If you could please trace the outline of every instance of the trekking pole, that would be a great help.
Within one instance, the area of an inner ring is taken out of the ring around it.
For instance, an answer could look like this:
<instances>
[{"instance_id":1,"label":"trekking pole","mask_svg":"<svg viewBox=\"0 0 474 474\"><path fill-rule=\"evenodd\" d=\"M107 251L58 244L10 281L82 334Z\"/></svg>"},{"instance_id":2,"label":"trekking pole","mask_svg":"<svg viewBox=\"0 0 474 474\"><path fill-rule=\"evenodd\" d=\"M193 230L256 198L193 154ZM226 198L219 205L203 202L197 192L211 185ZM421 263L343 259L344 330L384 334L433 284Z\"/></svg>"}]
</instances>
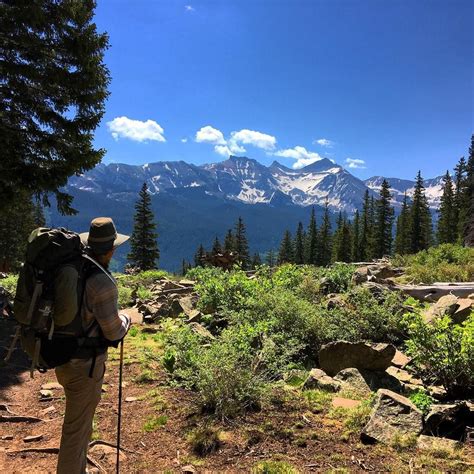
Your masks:
<instances>
[{"instance_id":1,"label":"trekking pole","mask_svg":"<svg viewBox=\"0 0 474 474\"><path fill-rule=\"evenodd\" d=\"M123 338L120 343L120 355L119 378L118 401L118 413L117 436L117 444L116 467L116 473L119 474L120 452L120 446L121 424L121 416L122 394L122 385L123 363L123 343L124 345Z\"/></svg>"}]
</instances>

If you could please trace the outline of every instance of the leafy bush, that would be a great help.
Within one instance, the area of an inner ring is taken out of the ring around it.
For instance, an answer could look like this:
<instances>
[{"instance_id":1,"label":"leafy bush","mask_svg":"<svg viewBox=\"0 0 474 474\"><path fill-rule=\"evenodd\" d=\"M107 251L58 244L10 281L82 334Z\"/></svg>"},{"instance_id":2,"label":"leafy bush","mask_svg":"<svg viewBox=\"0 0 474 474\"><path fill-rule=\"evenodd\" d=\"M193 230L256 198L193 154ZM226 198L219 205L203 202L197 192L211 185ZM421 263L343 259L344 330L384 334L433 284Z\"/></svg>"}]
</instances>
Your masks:
<instances>
[{"instance_id":1,"label":"leafy bush","mask_svg":"<svg viewBox=\"0 0 474 474\"><path fill-rule=\"evenodd\" d=\"M406 343L408 355L412 357L414 362L433 383L442 385L451 396L468 396L474 392L474 313L462 325L454 324L449 316L438 318L429 323L425 323L419 311L405 315L404 322L409 338Z\"/></svg>"},{"instance_id":2,"label":"leafy bush","mask_svg":"<svg viewBox=\"0 0 474 474\"><path fill-rule=\"evenodd\" d=\"M387 291L383 292L381 297L376 297L366 288L358 286L354 288L342 297L342 304L330 309L329 310L324 302L319 305L319 311L325 322L325 342L343 339L352 342L363 340L370 340L374 342L398 341L401 337L402 299L396 292Z\"/></svg>"},{"instance_id":3,"label":"leafy bush","mask_svg":"<svg viewBox=\"0 0 474 474\"><path fill-rule=\"evenodd\" d=\"M429 284L438 281L446 281L455 282L472 281L474 277L474 249L452 244L444 244L425 250L413 255L401 256L396 256L393 260L394 265L402 266L406 268L406 273L403 279L417 283L424 283Z\"/></svg>"},{"instance_id":4,"label":"leafy bush","mask_svg":"<svg viewBox=\"0 0 474 474\"><path fill-rule=\"evenodd\" d=\"M326 268L322 268L320 275L324 280L324 288L327 293L341 293L347 291L350 286L352 277L355 270L355 266L344 263L338 263Z\"/></svg>"},{"instance_id":5,"label":"leafy bush","mask_svg":"<svg viewBox=\"0 0 474 474\"><path fill-rule=\"evenodd\" d=\"M16 274L11 274L6 277L7 278L0 279L0 286L5 288L10 295L13 297L15 296L17 283L18 279L18 275Z\"/></svg>"},{"instance_id":6,"label":"leafy bush","mask_svg":"<svg viewBox=\"0 0 474 474\"><path fill-rule=\"evenodd\" d=\"M409 398L416 407L425 414L428 413L432 404L435 400L424 391L425 390L420 389L411 394Z\"/></svg>"}]
</instances>

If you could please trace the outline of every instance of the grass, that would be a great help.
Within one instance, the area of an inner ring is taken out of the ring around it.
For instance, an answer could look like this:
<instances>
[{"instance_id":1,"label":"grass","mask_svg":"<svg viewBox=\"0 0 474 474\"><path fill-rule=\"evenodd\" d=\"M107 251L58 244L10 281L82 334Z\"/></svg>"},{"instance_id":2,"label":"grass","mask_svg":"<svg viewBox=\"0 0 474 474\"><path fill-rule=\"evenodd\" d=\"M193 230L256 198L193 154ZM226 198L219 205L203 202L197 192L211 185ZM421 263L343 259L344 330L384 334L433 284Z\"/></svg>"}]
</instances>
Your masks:
<instances>
[{"instance_id":1,"label":"grass","mask_svg":"<svg viewBox=\"0 0 474 474\"><path fill-rule=\"evenodd\" d=\"M298 474L299 472L297 469L287 462L283 461L261 461L251 470L251 474Z\"/></svg>"},{"instance_id":2,"label":"grass","mask_svg":"<svg viewBox=\"0 0 474 474\"><path fill-rule=\"evenodd\" d=\"M160 415L158 416L152 416L148 418L145 422L143 426L143 431L146 432L152 432L166 425L169 418L165 415Z\"/></svg>"},{"instance_id":3,"label":"grass","mask_svg":"<svg viewBox=\"0 0 474 474\"><path fill-rule=\"evenodd\" d=\"M302 392L302 396L303 396L306 402L309 409L314 413L319 413L329 409L334 394L321 390L307 390Z\"/></svg>"},{"instance_id":4,"label":"grass","mask_svg":"<svg viewBox=\"0 0 474 474\"><path fill-rule=\"evenodd\" d=\"M220 431L219 429L212 427L207 426L205 427L200 427L193 430L189 433L187 438L193 452L197 455L202 457L212 453L218 450L221 444Z\"/></svg>"}]
</instances>

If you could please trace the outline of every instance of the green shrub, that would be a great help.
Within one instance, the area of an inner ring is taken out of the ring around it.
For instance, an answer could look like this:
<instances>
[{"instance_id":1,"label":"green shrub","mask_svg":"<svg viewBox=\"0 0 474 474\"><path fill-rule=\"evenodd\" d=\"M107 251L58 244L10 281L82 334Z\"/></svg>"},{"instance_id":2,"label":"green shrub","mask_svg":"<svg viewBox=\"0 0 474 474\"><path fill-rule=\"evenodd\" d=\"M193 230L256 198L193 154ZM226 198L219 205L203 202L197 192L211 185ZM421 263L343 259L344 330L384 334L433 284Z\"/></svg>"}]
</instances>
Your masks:
<instances>
[{"instance_id":1,"label":"green shrub","mask_svg":"<svg viewBox=\"0 0 474 474\"><path fill-rule=\"evenodd\" d=\"M119 295L118 300L118 306L122 309L128 307L132 304L132 288L125 286L119 279L118 284L118 291Z\"/></svg>"},{"instance_id":2,"label":"green shrub","mask_svg":"<svg viewBox=\"0 0 474 474\"><path fill-rule=\"evenodd\" d=\"M324 288L327 293L341 293L347 291L351 284L351 280L355 270L355 266L344 263L337 263L331 266L320 270L320 275L324 280Z\"/></svg>"},{"instance_id":3,"label":"green shrub","mask_svg":"<svg viewBox=\"0 0 474 474\"><path fill-rule=\"evenodd\" d=\"M394 265L403 266L406 272L404 279L416 283L424 283L429 284L438 281L446 281L455 282L472 281L474 277L474 249L452 244L443 244L412 255L394 257L393 261Z\"/></svg>"},{"instance_id":4,"label":"green shrub","mask_svg":"<svg viewBox=\"0 0 474 474\"><path fill-rule=\"evenodd\" d=\"M425 414L428 413L432 404L435 400L424 391L425 390L420 389L411 394L409 398L416 407Z\"/></svg>"},{"instance_id":5,"label":"green shrub","mask_svg":"<svg viewBox=\"0 0 474 474\"><path fill-rule=\"evenodd\" d=\"M382 292L382 296L376 297L366 288L359 286L352 289L342 297L342 304L328 310L325 302L319 304L319 311L325 322L325 342L344 340L354 342L362 340L369 340L376 342L398 341L401 337L401 325L403 300L397 293L389 291Z\"/></svg>"},{"instance_id":6,"label":"green shrub","mask_svg":"<svg viewBox=\"0 0 474 474\"><path fill-rule=\"evenodd\" d=\"M441 384L451 396L465 396L474 393L474 313L462 325L454 324L449 316L438 318L429 323L425 323L419 311L404 315L404 322L408 335L406 343L408 355L412 357L413 361L431 382L435 384Z\"/></svg>"},{"instance_id":7,"label":"green shrub","mask_svg":"<svg viewBox=\"0 0 474 474\"><path fill-rule=\"evenodd\" d=\"M16 274L11 274L6 277L7 278L1 279L0 280L0 286L5 288L7 291L13 297L15 296L17 283L18 279L18 275Z\"/></svg>"},{"instance_id":8,"label":"green shrub","mask_svg":"<svg viewBox=\"0 0 474 474\"><path fill-rule=\"evenodd\" d=\"M203 427L197 428L190 432L187 437L193 451L193 452L199 456L205 456L214 452L217 451L221 444L220 437L220 431L216 428L211 427L207 426L208 427Z\"/></svg>"},{"instance_id":9,"label":"green shrub","mask_svg":"<svg viewBox=\"0 0 474 474\"><path fill-rule=\"evenodd\" d=\"M143 431L146 432L151 432L155 431L159 428L164 426L167 424L168 418L166 415L161 415L159 416L153 416L148 419L147 420L144 424L143 427Z\"/></svg>"}]
</instances>

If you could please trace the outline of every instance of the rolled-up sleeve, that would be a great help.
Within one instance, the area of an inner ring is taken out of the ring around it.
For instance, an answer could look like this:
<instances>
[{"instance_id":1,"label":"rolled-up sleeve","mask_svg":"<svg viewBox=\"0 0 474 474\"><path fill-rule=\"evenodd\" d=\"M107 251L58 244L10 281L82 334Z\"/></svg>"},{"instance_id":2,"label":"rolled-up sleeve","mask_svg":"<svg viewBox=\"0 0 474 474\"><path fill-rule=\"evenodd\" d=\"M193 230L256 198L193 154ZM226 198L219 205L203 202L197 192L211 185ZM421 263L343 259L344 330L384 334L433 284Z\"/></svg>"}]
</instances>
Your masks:
<instances>
[{"instance_id":1,"label":"rolled-up sleeve","mask_svg":"<svg viewBox=\"0 0 474 474\"><path fill-rule=\"evenodd\" d=\"M88 280L87 285L87 292L91 311L94 318L98 323L105 338L111 341L119 340L123 338L129 329L129 319L118 314L118 289L106 274L99 274Z\"/></svg>"}]
</instances>

